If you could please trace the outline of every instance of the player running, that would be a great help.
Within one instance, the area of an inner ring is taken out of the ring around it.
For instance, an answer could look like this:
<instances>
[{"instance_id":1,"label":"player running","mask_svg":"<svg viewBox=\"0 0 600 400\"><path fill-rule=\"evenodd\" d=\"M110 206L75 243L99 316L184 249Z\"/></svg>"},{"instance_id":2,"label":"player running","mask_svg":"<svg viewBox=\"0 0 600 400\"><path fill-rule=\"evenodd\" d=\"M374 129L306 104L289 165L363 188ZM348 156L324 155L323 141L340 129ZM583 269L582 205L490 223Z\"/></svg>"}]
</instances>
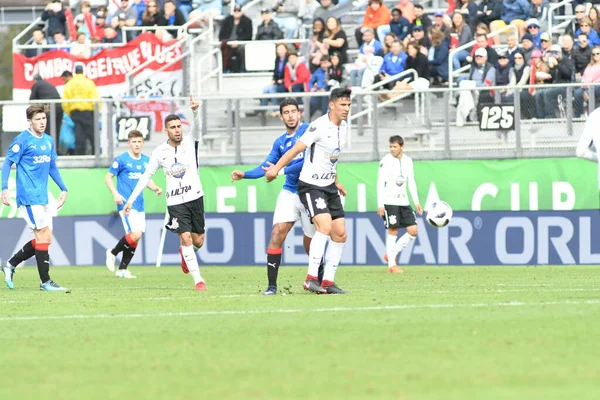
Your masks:
<instances>
[{"instance_id":1,"label":"player running","mask_svg":"<svg viewBox=\"0 0 600 400\"><path fill-rule=\"evenodd\" d=\"M203 190L198 169L198 142L200 138L200 131L198 110L199 104L190 95L190 101L194 119L191 131L188 135L183 136L181 119L177 114L169 114L165 119L165 124L168 141L157 147L152 153L146 171L139 180L123 209L126 216L130 216L135 201L150 181L159 168L163 168L166 178L166 195L169 218L166 228L178 234L180 239L182 255L185 259L186 268L183 273L191 273L195 283L195 290L206 291L205 282L200 273L194 247L200 248L204 244L205 222L203 196Z\"/></svg>"},{"instance_id":2,"label":"player running","mask_svg":"<svg viewBox=\"0 0 600 400\"><path fill-rule=\"evenodd\" d=\"M414 168L412 159L403 153L404 141L402 137L396 135L389 138L389 145L390 153L383 157L379 166L377 185L377 195L378 215L382 217L388 232L386 243L386 254L384 258L388 264L388 273L402 273L405 272L396 265L397 256L417 235L416 217L409 203L407 192L407 185L418 213L422 215L423 211L419 202L416 183L414 175ZM406 228L406 233L396 241L399 227Z\"/></svg>"},{"instance_id":3,"label":"player running","mask_svg":"<svg viewBox=\"0 0 600 400\"><path fill-rule=\"evenodd\" d=\"M267 169L266 178L269 182L276 178L282 168L287 165L299 154L306 150L304 163L299 178L298 189L299 197L316 227L316 231L310 244L308 274L303 286L307 290L317 293L348 294L333 282L346 240L345 217L340 195L347 195L344 186L338 181L337 164L342 149L347 143L347 118L351 105L351 90L346 88L336 88L331 92L329 100L329 113L313 121L307 131L288 152L283 155L276 165ZM325 268L323 280L320 285L317 276L319 267L329 238L331 238L325 257Z\"/></svg>"},{"instance_id":4,"label":"player running","mask_svg":"<svg viewBox=\"0 0 600 400\"><path fill-rule=\"evenodd\" d=\"M282 246L288 234L296 222L300 219L304 233L304 247L307 254L311 239L314 235L315 228L298 196L298 179L304 160L304 152L300 152L290 163L287 167L279 171L287 176L282 190L278 196L273 218L273 223L271 235L267 250L267 265L268 287L263 295L275 295L277 291L277 278L282 256ZM232 182L243 179L255 179L263 177L268 167L278 162L283 155L295 145L298 140L305 132L309 125L305 123L300 124L301 115L297 101L293 98L286 98L280 104L280 115L286 128L286 133L275 140L271 151L262 165L246 172L238 170L232 172Z\"/></svg>"},{"instance_id":5,"label":"player running","mask_svg":"<svg viewBox=\"0 0 600 400\"><path fill-rule=\"evenodd\" d=\"M119 241L115 247L106 251L106 266L111 272L115 272L115 260L118 253L123 252L122 259L116 274L117 278L136 278L127 268L133 257L139 242L146 228L143 196L139 196L134 202L129 216L125 215L123 211L124 202L130 196L149 162L149 157L141 153L144 141L142 132L133 129L128 136L128 151L115 158L104 180L113 197L126 233ZM159 196L163 193L151 179L147 187ZM113 179L116 175L117 179L117 189L113 183Z\"/></svg>"},{"instance_id":6,"label":"player running","mask_svg":"<svg viewBox=\"0 0 600 400\"><path fill-rule=\"evenodd\" d=\"M16 163L16 200L22 216L34 233L35 238L24 245L2 268L5 275L5 282L10 289L14 289L13 278L16 266L35 255L40 279L40 291L67 291L51 279L49 273L50 266L48 249L52 239L52 220L54 212L62 207L66 200L67 190L56 164L57 154L54 140L44 132L47 124L44 105L31 105L26 109L27 120L30 127L17 136L11 144L2 169L2 189L1 200L4 205L10 206L10 193L8 189L8 182L12 165ZM55 204L49 204L48 195L48 179L49 175L61 190L58 200Z\"/></svg>"}]
</instances>

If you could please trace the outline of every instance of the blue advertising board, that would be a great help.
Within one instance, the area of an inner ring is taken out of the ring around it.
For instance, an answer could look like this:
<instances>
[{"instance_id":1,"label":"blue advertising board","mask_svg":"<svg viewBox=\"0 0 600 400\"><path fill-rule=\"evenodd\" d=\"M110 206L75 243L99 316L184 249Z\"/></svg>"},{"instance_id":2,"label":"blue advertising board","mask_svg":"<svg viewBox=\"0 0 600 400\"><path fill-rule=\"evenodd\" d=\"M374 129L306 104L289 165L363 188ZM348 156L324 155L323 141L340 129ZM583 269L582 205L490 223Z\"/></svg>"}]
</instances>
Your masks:
<instances>
[{"instance_id":1,"label":"blue advertising board","mask_svg":"<svg viewBox=\"0 0 600 400\"><path fill-rule=\"evenodd\" d=\"M484 212L457 212L449 226L441 229L431 227L418 217L419 234L416 240L399 255L399 264L422 265L545 265L600 264L600 212L589 211ZM206 219L207 231L205 246L198 251L200 265L226 265L231 266L264 265L266 261L265 249L270 236L272 213L233 213L229 214L208 214ZM119 218L115 216L57 217L54 221L55 236L50 251L52 264L59 266L104 265L105 249L112 248L124 232ZM373 213L348 213L346 223L348 238L342 259L343 265L382 265L385 251L385 231L381 218ZM164 219L164 215L148 215L147 230L132 262L138 265L155 265ZM4 259L11 256L26 241L33 237L21 218L2 220L0 247L0 256ZM301 228L297 225L287 238L283 252L283 264L288 265L307 265L307 257L303 250ZM180 261L178 237L168 231L163 254L163 265L178 265Z\"/></svg>"}]
</instances>

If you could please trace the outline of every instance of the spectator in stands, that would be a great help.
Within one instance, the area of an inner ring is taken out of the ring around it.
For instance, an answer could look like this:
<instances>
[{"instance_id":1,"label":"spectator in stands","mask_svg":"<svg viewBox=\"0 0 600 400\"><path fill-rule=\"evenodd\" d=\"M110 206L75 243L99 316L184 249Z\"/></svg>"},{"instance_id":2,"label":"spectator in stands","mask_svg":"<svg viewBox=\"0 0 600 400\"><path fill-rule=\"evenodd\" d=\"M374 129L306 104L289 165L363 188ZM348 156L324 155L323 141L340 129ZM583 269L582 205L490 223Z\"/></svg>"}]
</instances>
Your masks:
<instances>
[{"instance_id":1,"label":"spectator in stands","mask_svg":"<svg viewBox=\"0 0 600 400\"><path fill-rule=\"evenodd\" d=\"M315 11L320 7L318 0L302 0L300 9L298 13L298 16L303 24L310 24L314 18ZM329 16L323 18L324 20Z\"/></svg>"},{"instance_id":2,"label":"spectator in stands","mask_svg":"<svg viewBox=\"0 0 600 400\"><path fill-rule=\"evenodd\" d=\"M38 27L33 30L32 35L32 42L29 44L38 48L30 49L26 49L24 53L26 57L35 57L47 51L48 51L48 42L45 37L45 35L41 27Z\"/></svg>"},{"instance_id":3,"label":"spectator in stands","mask_svg":"<svg viewBox=\"0 0 600 400\"><path fill-rule=\"evenodd\" d=\"M400 41L396 40L391 43L390 51L384 57L382 66L379 75L375 77L374 83L382 81L405 71L406 67L407 54L402 51L402 45ZM390 90L394 88L398 79L386 83L383 88Z\"/></svg>"},{"instance_id":4,"label":"spectator in stands","mask_svg":"<svg viewBox=\"0 0 600 400\"><path fill-rule=\"evenodd\" d=\"M42 78L39 74L34 74L34 83L32 86L29 100L33 101L36 100L60 100L61 98L56 88L50 83ZM47 133L51 133L50 123L53 123L56 136L55 142L59 143L58 139L62 122L63 114L63 110L60 103L54 103L54 114L52 115L48 112L46 112L47 121ZM51 111L52 108L48 103L47 110Z\"/></svg>"},{"instance_id":5,"label":"spectator in stands","mask_svg":"<svg viewBox=\"0 0 600 400\"><path fill-rule=\"evenodd\" d=\"M384 41L382 42L383 50L383 55L384 55L390 52L392 43L398 39L395 34L391 33L389 33L384 37Z\"/></svg>"},{"instance_id":6,"label":"spectator in stands","mask_svg":"<svg viewBox=\"0 0 600 400\"><path fill-rule=\"evenodd\" d=\"M511 65L514 65L514 54L519 51L520 51L520 49L518 45L518 41L517 36L513 34L509 34L506 39L507 43L507 54L508 54Z\"/></svg>"},{"instance_id":7,"label":"spectator in stands","mask_svg":"<svg viewBox=\"0 0 600 400\"><path fill-rule=\"evenodd\" d=\"M539 22L541 31L548 31L548 16L550 12L550 5L548 0L531 0L531 4L529 16L529 19L535 19ZM520 28L522 35L526 33L526 28L525 30L522 24Z\"/></svg>"},{"instance_id":8,"label":"spectator in stands","mask_svg":"<svg viewBox=\"0 0 600 400\"><path fill-rule=\"evenodd\" d=\"M91 54L91 46L90 48L89 43L84 32L77 33L76 41L71 44L70 53L76 57L85 58L89 58Z\"/></svg>"},{"instance_id":9,"label":"spectator in stands","mask_svg":"<svg viewBox=\"0 0 600 400\"><path fill-rule=\"evenodd\" d=\"M325 92L329 91L329 77L328 73L331 63L328 56L324 56L320 61L320 68L315 70L310 78L309 83L310 92ZM328 105L328 96L322 96L318 97L310 97L310 119L314 116L317 111L321 111L321 115L325 115L327 113Z\"/></svg>"},{"instance_id":10,"label":"spectator in stands","mask_svg":"<svg viewBox=\"0 0 600 400\"><path fill-rule=\"evenodd\" d=\"M549 69L548 73L550 76L543 80L547 83L566 83L571 82L574 75L574 68L571 61L562 57L562 51L560 45L554 44L549 50L546 63ZM536 109L538 118L554 118L557 105L557 100L560 95L565 96L566 92L565 88L554 88L546 88L537 90L535 95L536 105Z\"/></svg>"},{"instance_id":11,"label":"spectator in stands","mask_svg":"<svg viewBox=\"0 0 600 400\"><path fill-rule=\"evenodd\" d=\"M495 86L496 84L496 69L488 60L488 54L484 48L479 48L475 53L475 60L472 64L468 79L474 81L477 88ZM489 91L479 91L479 103L486 103L493 102L493 97Z\"/></svg>"},{"instance_id":12,"label":"spectator in stands","mask_svg":"<svg viewBox=\"0 0 600 400\"><path fill-rule=\"evenodd\" d=\"M497 52L498 56L498 61L495 67L496 71L496 86L508 86L510 83L510 78L512 70L510 63L510 59L506 50L502 49ZM500 98L501 102L512 102L512 96L510 93L509 89L499 89Z\"/></svg>"},{"instance_id":13,"label":"spectator in stands","mask_svg":"<svg viewBox=\"0 0 600 400\"><path fill-rule=\"evenodd\" d=\"M407 48L406 70L413 69L417 72L418 77L423 78L429 81L430 77L429 70L429 63L427 58L420 50L420 46L418 42L413 40L408 43Z\"/></svg>"},{"instance_id":14,"label":"spectator in stands","mask_svg":"<svg viewBox=\"0 0 600 400\"><path fill-rule=\"evenodd\" d=\"M378 37L380 41L384 42L385 37L388 33L392 33L400 40L404 40L408 35L411 28L411 24L407 19L402 16L402 13L399 9L395 8L391 10L391 20L389 25L383 25L379 26L376 30Z\"/></svg>"},{"instance_id":15,"label":"spectator in stands","mask_svg":"<svg viewBox=\"0 0 600 400\"><path fill-rule=\"evenodd\" d=\"M62 79L64 84L66 85L66 83L70 81L73 77L72 73L70 71L66 70L61 74L61 79Z\"/></svg>"},{"instance_id":16,"label":"spectator in stands","mask_svg":"<svg viewBox=\"0 0 600 400\"><path fill-rule=\"evenodd\" d=\"M550 49L553 43L552 40L551 36L546 32L545 32L541 35L540 39L540 43L541 43L540 49L542 50L542 54L545 56ZM534 42L535 44L535 39Z\"/></svg>"},{"instance_id":17,"label":"spectator in stands","mask_svg":"<svg viewBox=\"0 0 600 400\"><path fill-rule=\"evenodd\" d=\"M580 20L580 29L578 29L576 33L577 37L581 33L585 34L588 38L590 45L595 46L600 45L600 38L598 35L598 33L591 28L592 23L590 19L585 17Z\"/></svg>"},{"instance_id":18,"label":"spectator in stands","mask_svg":"<svg viewBox=\"0 0 600 400\"><path fill-rule=\"evenodd\" d=\"M583 84L600 83L600 46L595 46L592 50L592 57L583 74L582 81ZM574 117L578 117L584 114L584 102L589 101L590 88L584 86L575 90L574 99ZM596 107L599 103L600 97L600 86L596 86L592 88L595 95L595 101Z\"/></svg>"},{"instance_id":19,"label":"spectator in stands","mask_svg":"<svg viewBox=\"0 0 600 400\"><path fill-rule=\"evenodd\" d=\"M144 13L146 9L146 4L145 0L133 0L132 8L134 8L135 9L137 13L137 17L135 26L141 26L142 24L142 16ZM140 31L136 32L136 37L139 32ZM181 0L178 0L178 4L179 2ZM187 16L186 19L187 21Z\"/></svg>"},{"instance_id":20,"label":"spectator in stands","mask_svg":"<svg viewBox=\"0 0 600 400\"><path fill-rule=\"evenodd\" d=\"M562 50L563 58L568 58L568 59L573 61L572 55L573 55L574 44L574 40L572 36L568 34L561 35L560 42Z\"/></svg>"},{"instance_id":21,"label":"spectator in stands","mask_svg":"<svg viewBox=\"0 0 600 400\"><path fill-rule=\"evenodd\" d=\"M179 9L186 20L187 21L189 17L189 15L193 8L191 0L177 0L177 8Z\"/></svg>"},{"instance_id":22,"label":"spectator in stands","mask_svg":"<svg viewBox=\"0 0 600 400\"><path fill-rule=\"evenodd\" d=\"M53 36L53 41L56 46L60 46L55 48L55 50L62 50L68 53L70 50L70 45L68 41L67 41L63 32L61 31L55 31L52 36Z\"/></svg>"},{"instance_id":23,"label":"spectator in stands","mask_svg":"<svg viewBox=\"0 0 600 400\"><path fill-rule=\"evenodd\" d=\"M416 8L420 6L420 15L423 16L423 6L413 4L413 2L409 0L400 0L399 4L395 8L399 9L404 17L412 24L417 17L417 13Z\"/></svg>"},{"instance_id":24,"label":"spectator in stands","mask_svg":"<svg viewBox=\"0 0 600 400\"><path fill-rule=\"evenodd\" d=\"M192 11L189 16L188 15L189 20L196 20L199 22L193 26L205 27L209 26L210 19L216 17L221 16L222 12L222 0L196 0L194 4L198 4L198 8Z\"/></svg>"},{"instance_id":25,"label":"spectator in stands","mask_svg":"<svg viewBox=\"0 0 600 400\"><path fill-rule=\"evenodd\" d=\"M42 13L41 18L42 21L48 21L47 26L47 32L54 32L58 31L67 32L66 20L65 11L61 0L54 0L47 5Z\"/></svg>"},{"instance_id":26,"label":"spectator in stands","mask_svg":"<svg viewBox=\"0 0 600 400\"><path fill-rule=\"evenodd\" d=\"M135 33L130 31L126 31L125 29L128 25L127 24L127 18L128 18L126 14L122 12L120 12L117 17L118 24L115 28L120 34L123 39L124 37L126 41L131 41L134 37Z\"/></svg>"},{"instance_id":27,"label":"spectator in stands","mask_svg":"<svg viewBox=\"0 0 600 400\"><path fill-rule=\"evenodd\" d=\"M341 27L340 20L334 17L329 17L326 22L326 37L322 42L329 46L329 52L330 58L334 52L338 52L339 54L341 64L346 64L348 61L347 54L348 46L347 39L345 31Z\"/></svg>"},{"instance_id":28,"label":"spectator in stands","mask_svg":"<svg viewBox=\"0 0 600 400\"><path fill-rule=\"evenodd\" d=\"M471 27L470 22L472 18L477 19L479 8L478 4L473 0L461 0L460 4L460 8L455 11L460 12L464 17L465 23Z\"/></svg>"},{"instance_id":29,"label":"spectator in stands","mask_svg":"<svg viewBox=\"0 0 600 400\"><path fill-rule=\"evenodd\" d=\"M304 92L308 91L308 84L311 76L307 66L304 62L298 60L297 51L293 50L288 53L288 60L285 67L284 76L284 85L287 92Z\"/></svg>"},{"instance_id":30,"label":"spectator in stands","mask_svg":"<svg viewBox=\"0 0 600 400\"><path fill-rule=\"evenodd\" d=\"M317 7L313 14L313 18L316 19L320 19L318 18L325 20L331 16L331 11L336 7L333 3L332 0L321 0L320 5L321 6Z\"/></svg>"},{"instance_id":31,"label":"spectator in stands","mask_svg":"<svg viewBox=\"0 0 600 400\"><path fill-rule=\"evenodd\" d=\"M452 17L453 26L450 32L450 48L455 49L467 44L473 40L473 36L469 26L467 25L463 15L459 12L455 12ZM466 48L453 54L453 69L457 70L461 67L461 63L467 60L467 59L470 54L470 48Z\"/></svg>"},{"instance_id":32,"label":"spectator in stands","mask_svg":"<svg viewBox=\"0 0 600 400\"><path fill-rule=\"evenodd\" d=\"M63 109L71 118L75 124L76 146L73 155L86 155L88 146L88 141L92 150L91 153L94 154L94 117L93 112L95 103L84 101L82 102L67 102L63 103ZM75 75L70 81L65 84L63 96L64 100L84 99L86 100L99 98L96 86L94 82L83 75L83 66L78 64L75 68Z\"/></svg>"},{"instance_id":33,"label":"spectator in stands","mask_svg":"<svg viewBox=\"0 0 600 400\"><path fill-rule=\"evenodd\" d=\"M589 42L586 35L582 33L578 38L578 46L574 47L571 57L575 68L576 78L581 78L585 70L592 59L593 49L589 46Z\"/></svg>"},{"instance_id":34,"label":"spectator in stands","mask_svg":"<svg viewBox=\"0 0 600 400\"><path fill-rule=\"evenodd\" d=\"M138 19L138 15L137 8L131 6L129 0L121 0L120 3L121 7L115 14L112 18L111 25L117 29L121 28L125 26L131 27L136 25Z\"/></svg>"},{"instance_id":35,"label":"spectator in stands","mask_svg":"<svg viewBox=\"0 0 600 400\"><path fill-rule=\"evenodd\" d=\"M219 39L221 42L221 48L223 56L223 67L224 71L235 72L242 72L244 64L244 45L232 44L227 43L230 41L248 41L252 40L252 35L253 31L252 24L252 20L243 14L241 5L236 4L232 15L227 16L223 21L219 35Z\"/></svg>"},{"instance_id":36,"label":"spectator in stands","mask_svg":"<svg viewBox=\"0 0 600 400\"><path fill-rule=\"evenodd\" d=\"M530 80L530 66L525 63L525 57L521 51L517 51L513 56L514 64L511 70L510 77L510 86L524 86L529 84ZM507 101L511 101L515 94L520 96L522 114L523 116L523 109L533 110L535 107L535 101L527 89L513 89L507 96Z\"/></svg>"},{"instance_id":37,"label":"spectator in stands","mask_svg":"<svg viewBox=\"0 0 600 400\"><path fill-rule=\"evenodd\" d=\"M100 40L101 42L105 35L104 31L107 26L106 21L106 16L105 12L101 11L98 11L96 15L96 25L95 30L94 37Z\"/></svg>"},{"instance_id":38,"label":"spectator in stands","mask_svg":"<svg viewBox=\"0 0 600 400\"><path fill-rule=\"evenodd\" d=\"M153 0L149 0L146 6L146 9L142 15L142 26L157 26L161 20L161 15L159 12L158 3Z\"/></svg>"},{"instance_id":39,"label":"spectator in stands","mask_svg":"<svg viewBox=\"0 0 600 400\"><path fill-rule=\"evenodd\" d=\"M479 4L479 9L474 16L471 16L469 23L472 31L476 31L478 26L482 23L486 25L486 27L492 22L500 19L502 14L502 0L484 0Z\"/></svg>"},{"instance_id":40,"label":"spectator in stands","mask_svg":"<svg viewBox=\"0 0 600 400\"><path fill-rule=\"evenodd\" d=\"M525 61L526 64L529 64L533 50L535 49L532 35L528 33L522 37L521 42L521 47Z\"/></svg>"},{"instance_id":41,"label":"spectator in stands","mask_svg":"<svg viewBox=\"0 0 600 400\"><path fill-rule=\"evenodd\" d=\"M301 45L301 54L304 55L307 60L311 73L314 73L321 65L321 60L324 56L328 56L328 46L323 43L325 32L325 24L323 20L318 18L313 21L312 34L310 42L306 42Z\"/></svg>"},{"instance_id":42,"label":"spectator in stands","mask_svg":"<svg viewBox=\"0 0 600 400\"><path fill-rule=\"evenodd\" d=\"M407 36L404 42L406 48L410 41L415 41L419 44L421 53L427 57L429 49L431 46L431 42L429 38L425 33L422 26L414 26L412 33Z\"/></svg>"},{"instance_id":43,"label":"spectator in stands","mask_svg":"<svg viewBox=\"0 0 600 400\"><path fill-rule=\"evenodd\" d=\"M283 43L279 43L276 47L276 55L275 64L273 72L273 76L271 84L266 87L263 91L264 94L279 93L283 93L287 90L284 84L284 77L285 69L288 59L288 49L287 45ZM273 106L278 106L280 99L276 98L270 99L264 97L261 101L261 106L267 106L270 100ZM275 117L280 114L275 113Z\"/></svg>"},{"instance_id":44,"label":"spectator in stands","mask_svg":"<svg viewBox=\"0 0 600 400\"><path fill-rule=\"evenodd\" d=\"M360 47L363 43L363 33L369 29L375 31L380 27L382 27L382 33L384 30L386 34L390 32L389 24L391 19L391 15L389 10L382 0L369 0L369 5L365 11L365 13L361 27L357 28L355 32L356 41Z\"/></svg>"},{"instance_id":45,"label":"spectator in stands","mask_svg":"<svg viewBox=\"0 0 600 400\"><path fill-rule=\"evenodd\" d=\"M277 24L272 18L270 10L264 7L261 11L261 17L263 22L257 27L257 30L255 40L278 40L283 38L283 33ZM323 33L324 31L324 22L321 20L323 27ZM314 31L314 25L313 28Z\"/></svg>"},{"instance_id":46,"label":"spectator in stands","mask_svg":"<svg viewBox=\"0 0 600 400\"><path fill-rule=\"evenodd\" d=\"M493 32L502 29L509 25L516 26L518 29L522 23L528 18L530 11L530 3L526 0L503 0L502 5L502 12L500 20L493 21L490 25L490 30ZM495 45L500 45L500 39L499 34L493 37Z\"/></svg>"},{"instance_id":47,"label":"spectator in stands","mask_svg":"<svg viewBox=\"0 0 600 400\"><path fill-rule=\"evenodd\" d=\"M592 23L591 24L591 28L598 33L599 32L599 28L598 9L594 6L593 6L589 9L588 13L588 17Z\"/></svg>"},{"instance_id":48,"label":"spectator in stands","mask_svg":"<svg viewBox=\"0 0 600 400\"><path fill-rule=\"evenodd\" d=\"M569 25L566 30L566 33L568 33L575 37L579 35L577 33L580 29L580 24L582 19L586 17L586 6L583 4L578 4L575 8L574 12L575 14L575 19L571 21Z\"/></svg>"},{"instance_id":49,"label":"spectator in stands","mask_svg":"<svg viewBox=\"0 0 600 400\"><path fill-rule=\"evenodd\" d=\"M167 26L178 27L183 25L186 23L186 19L182 13L176 6L173 0L166 0L163 5L162 16L161 20L158 25L161 26ZM178 37L177 36L177 29L170 29L166 31L174 38Z\"/></svg>"},{"instance_id":50,"label":"spectator in stands","mask_svg":"<svg viewBox=\"0 0 600 400\"><path fill-rule=\"evenodd\" d=\"M275 21L285 33L286 39L292 39L297 31L298 25L299 12L302 6L303 0L276 0L274 7L276 14Z\"/></svg>"},{"instance_id":51,"label":"spectator in stands","mask_svg":"<svg viewBox=\"0 0 600 400\"><path fill-rule=\"evenodd\" d=\"M401 12L402 17L406 18L411 24L409 28L409 35L412 34L413 29L417 26L423 27L423 32L429 32L432 25L432 22L428 16L424 15L424 11L423 6L419 4L414 4L414 18L411 23L411 18L404 15L403 11L399 8Z\"/></svg>"},{"instance_id":52,"label":"spectator in stands","mask_svg":"<svg viewBox=\"0 0 600 400\"><path fill-rule=\"evenodd\" d=\"M439 83L444 83L448 81L449 72L448 70L449 42L442 30L436 27L432 27L430 32L431 42L431 46L428 52L428 57L430 73L430 77L432 80L432 84Z\"/></svg>"},{"instance_id":53,"label":"spectator in stands","mask_svg":"<svg viewBox=\"0 0 600 400\"><path fill-rule=\"evenodd\" d=\"M120 32L115 29L115 28L111 26L107 26L104 31L105 36L102 40L102 43L107 44L122 43L123 39Z\"/></svg>"},{"instance_id":54,"label":"spectator in stands","mask_svg":"<svg viewBox=\"0 0 600 400\"><path fill-rule=\"evenodd\" d=\"M90 20L90 26L96 23L94 14L92 14L90 1L85 0L80 3L80 14L75 17L75 20L79 20L83 21L83 27L81 31L85 32L88 39L90 38L90 31L88 27L88 20Z\"/></svg>"},{"instance_id":55,"label":"spectator in stands","mask_svg":"<svg viewBox=\"0 0 600 400\"><path fill-rule=\"evenodd\" d=\"M450 31L450 27L446 25L445 20L444 21L445 14L444 13L440 11L435 11L434 14L433 27L437 28L444 34L445 38L449 39Z\"/></svg>"},{"instance_id":56,"label":"spectator in stands","mask_svg":"<svg viewBox=\"0 0 600 400\"><path fill-rule=\"evenodd\" d=\"M373 57L383 57L384 53L382 44L375 38L375 34L373 29L367 28L363 34L363 43L359 50L359 54L356 60L349 69L350 71L350 86L354 86L361 87L364 73L370 62ZM381 58L379 64L376 68L375 75L379 70L383 61ZM374 65L377 63L377 59L374 64L370 65Z\"/></svg>"},{"instance_id":57,"label":"spectator in stands","mask_svg":"<svg viewBox=\"0 0 600 400\"><path fill-rule=\"evenodd\" d=\"M540 30L540 26L538 20L534 19L532 19L526 22L526 32L530 34L535 48L541 49L541 38L542 34Z\"/></svg>"},{"instance_id":58,"label":"spectator in stands","mask_svg":"<svg viewBox=\"0 0 600 400\"><path fill-rule=\"evenodd\" d=\"M331 89L342 86L346 79L345 69L341 63L340 56L339 52L333 52L332 56L330 57L331 65L328 72L330 80L329 85Z\"/></svg>"},{"instance_id":59,"label":"spectator in stands","mask_svg":"<svg viewBox=\"0 0 600 400\"><path fill-rule=\"evenodd\" d=\"M470 62L473 61L475 57L476 51L481 48L486 51L486 61L493 65L497 64L497 53L489 44L488 37L484 34L479 34L475 37L477 42L472 51L472 58L466 59Z\"/></svg>"}]
</instances>

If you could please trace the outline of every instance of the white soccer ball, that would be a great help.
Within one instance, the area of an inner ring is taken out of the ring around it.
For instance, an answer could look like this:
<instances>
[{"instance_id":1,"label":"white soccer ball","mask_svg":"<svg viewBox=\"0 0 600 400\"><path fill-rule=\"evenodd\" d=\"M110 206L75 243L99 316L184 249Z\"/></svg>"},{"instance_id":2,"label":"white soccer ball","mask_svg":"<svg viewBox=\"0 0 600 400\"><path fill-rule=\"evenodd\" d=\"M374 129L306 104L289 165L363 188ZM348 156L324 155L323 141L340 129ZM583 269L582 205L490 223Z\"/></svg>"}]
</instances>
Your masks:
<instances>
[{"instance_id":1,"label":"white soccer ball","mask_svg":"<svg viewBox=\"0 0 600 400\"><path fill-rule=\"evenodd\" d=\"M453 211L449 204L443 201L438 200L432 204L430 208L427 212L426 219L428 223L432 226L437 228L441 228L447 226L451 220L453 215Z\"/></svg>"}]
</instances>

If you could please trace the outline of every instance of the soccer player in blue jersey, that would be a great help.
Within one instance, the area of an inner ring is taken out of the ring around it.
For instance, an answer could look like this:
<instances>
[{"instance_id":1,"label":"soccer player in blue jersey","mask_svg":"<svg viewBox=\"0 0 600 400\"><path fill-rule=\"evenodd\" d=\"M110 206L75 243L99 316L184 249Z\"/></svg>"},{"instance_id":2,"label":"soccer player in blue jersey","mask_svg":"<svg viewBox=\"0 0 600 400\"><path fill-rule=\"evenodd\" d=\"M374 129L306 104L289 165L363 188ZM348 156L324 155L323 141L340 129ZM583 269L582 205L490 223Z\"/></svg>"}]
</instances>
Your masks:
<instances>
[{"instance_id":1,"label":"soccer player in blue jersey","mask_svg":"<svg viewBox=\"0 0 600 400\"><path fill-rule=\"evenodd\" d=\"M286 175L285 183L278 197L274 214L272 231L267 250L267 265L268 287L263 295L275 295L277 291L277 278L282 255L282 245L296 221L300 220L304 231L304 247L307 253L309 248L311 239L315 232L315 228L312 224L305 208L301 203L298 194L298 179L304 160L304 153L300 153L279 173ZM243 171L237 170L232 172L232 181L244 179L255 179L264 177L266 168L271 165L276 164L283 155L294 146L296 142L304 133L309 125L305 123L300 124L301 115L297 101L292 98L286 98L280 104L280 114L286 128L286 133L276 139L269 154L263 164L249 171Z\"/></svg>"},{"instance_id":2,"label":"soccer player in blue jersey","mask_svg":"<svg viewBox=\"0 0 600 400\"><path fill-rule=\"evenodd\" d=\"M1 200L4 205L10 206L10 193L8 189L8 182L12 165L16 163L16 201L21 213L28 225L34 232L35 238L24 245L2 268L5 275L5 282L10 289L14 289L13 278L16 266L35 255L40 279L40 291L67 291L51 279L49 273L49 256L48 249L52 239L52 218L55 211L63 206L66 199L67 189L61 177L56 164L57 154L54 140L45 131L47 123L45 109L42 105L31 105L26 109L27 120L30 127L17 136L10 145L8 153L2 168L2 189ZM48 179L49 175L62 191L56 204L49 204L48 195Z\"/></svg>"},{"instance_id":3,"label":"soccer player in blue jersey","mask_svg":"<svg viewBox=\"0 0 600 400\"><path fill-rule=\"evenodd\" d=\"M126 201L132 193L140 178L145 171L150 158L142 153L144 141L142 132L133 129L128 136L129 151L126 152L115 158L109 170L105 176L105 183L112 194L123 224L126 233L120 240L114 248L106 250L106 266L111 272L115 272L115 263L117 254L123 252L122 258L116 274L117 278L136 278L127 268L133 257L139 241L146 228L143 196L139 196L134 202L129 216L124 215L123 208ZM158 197L162 194L161 188L157 187L151 179L147 188L155 192ZM115 187L112 179L117 176L117 187Z\"/></svg>"}]
</instances>

